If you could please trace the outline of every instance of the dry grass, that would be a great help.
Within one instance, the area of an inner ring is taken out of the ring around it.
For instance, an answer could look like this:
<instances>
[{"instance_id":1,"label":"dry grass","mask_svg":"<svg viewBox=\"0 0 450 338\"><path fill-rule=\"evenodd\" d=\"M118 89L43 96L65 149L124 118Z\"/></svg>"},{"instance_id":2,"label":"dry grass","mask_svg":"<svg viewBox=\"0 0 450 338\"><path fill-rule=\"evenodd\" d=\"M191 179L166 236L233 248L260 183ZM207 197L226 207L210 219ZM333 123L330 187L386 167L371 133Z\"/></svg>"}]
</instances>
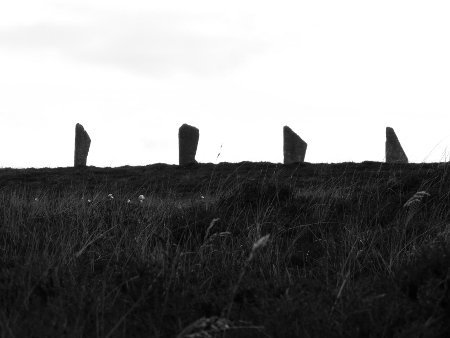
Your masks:
<instances>
[{"instance_id":1,"label":"dry grass","mask_svg":"<svg viewBox=\"0 0 450 338\"><path fill-rule=\"evenodd\" d=\"M234 175L215 177L217 170L195 190L180 195L178 185L144 189L142 184L119 186L114 190L103 182L96 182L90 187L45 186L27 185L3 186L0 191L0 331L3 337L43 336L74 337L288 337L292 336L319 337L404 337L411 336L436 337L449 334L450 296L450 209L450 181L446 167L406 174L402 166L394 166L389 170L397 172L395 181L374 171L347 174L345 168L334 175L283 179L276 173L251 180Z\"/></svg>"}]
</instances>

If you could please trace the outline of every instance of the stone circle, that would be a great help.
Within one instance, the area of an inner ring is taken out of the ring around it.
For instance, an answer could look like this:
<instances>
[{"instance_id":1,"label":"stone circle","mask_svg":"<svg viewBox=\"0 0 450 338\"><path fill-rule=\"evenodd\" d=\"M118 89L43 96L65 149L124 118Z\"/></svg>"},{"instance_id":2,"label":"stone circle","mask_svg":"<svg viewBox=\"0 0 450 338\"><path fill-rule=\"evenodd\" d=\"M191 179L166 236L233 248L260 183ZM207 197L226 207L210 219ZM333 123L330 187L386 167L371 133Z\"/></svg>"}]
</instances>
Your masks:
<instances>
[{"instance_id":1,"label":"stone circle","mask_svg":"<svg viewBox=\"0 0 450 338\"><path fill-rule=\"evenodd\" d=\"M91 140L88 134L84 129L84 128L81 124L77 123L75 130L75 143L74 166L77 167L85 167L87 162L87 158L90 146Z\"/></svg>"},{"instance_id":2,"label":"stone circle","mask_svg":"<svg viewBox=\"0 0 450 338\"><path fill-rule=\"evenodd\" d=\"M179 129L179 135L178 133L179 141L179 165L185 165L194 163L198 163L195 159L199 138L199 129L196 128L187 124L183 124Z\"/></svg>"},{"instance_id":3,"label":"stone circle","mask_svg":"<svg viewBox=\"0 0 450 338\"><path fill-rule=\"evenodd\" d=\"M283 136L284 140L283 144L284 164L300 163L304 161L305 156L307 147L307 143L300 138L292 129L287 126L284 126L283 131Z\"/></svg>"},{"instance_id":4,"label":"stone circle","mask_svg":"<svg viewBox=\"0 0 450 338\"><path fill-rule=\"evenodd\" d=\"M385 149L386 163L408 163L408 159L399 141L393 128L390 127L386 127L386 136Z\"/></svg>"}]
</instances>

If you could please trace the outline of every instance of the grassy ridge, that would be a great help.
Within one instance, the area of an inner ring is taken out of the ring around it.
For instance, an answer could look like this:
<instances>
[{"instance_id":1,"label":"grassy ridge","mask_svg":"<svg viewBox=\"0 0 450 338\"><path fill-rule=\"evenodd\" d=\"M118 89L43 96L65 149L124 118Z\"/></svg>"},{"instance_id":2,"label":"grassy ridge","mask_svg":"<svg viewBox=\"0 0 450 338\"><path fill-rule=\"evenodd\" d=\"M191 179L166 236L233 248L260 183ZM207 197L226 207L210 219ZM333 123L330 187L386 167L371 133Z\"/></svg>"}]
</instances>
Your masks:
<instances>
[{"instance_id":1,"label":"grassy ridge","mask_svg":"<svg viewBox=\"0 0 450 338\"><path fill-rule=\"evenodd\" d=\"M236 164L202 164L184 167L159 164L145 167L28 169L24 170L0 169L0 329L3 336L132 337L216 337L223 333L227 337L408 337L412 336L443 337L450 333L450 221L450 167L445 164L389 164L370 162L361 163L285 165L243 162ZM423 196L407 207L403 206L417 191L426 191L431 196ZM137 199L140 194L146 196L142 203Z\"/></svg>"}]
</instances>

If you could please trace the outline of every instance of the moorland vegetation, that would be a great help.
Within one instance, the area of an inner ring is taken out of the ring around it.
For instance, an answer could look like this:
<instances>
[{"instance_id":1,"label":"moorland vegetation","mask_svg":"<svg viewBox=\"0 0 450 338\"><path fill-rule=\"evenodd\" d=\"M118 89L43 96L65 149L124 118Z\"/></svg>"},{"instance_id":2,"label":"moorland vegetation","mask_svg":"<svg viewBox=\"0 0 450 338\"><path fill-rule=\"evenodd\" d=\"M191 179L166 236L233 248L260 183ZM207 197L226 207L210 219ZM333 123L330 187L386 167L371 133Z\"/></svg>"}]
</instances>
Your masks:
<instances>
[{"instance_id":1,"label":"moorland vegetation","mask_svg":"<svg viewBox=\"0 0 450 338\"><path fill-rule=\"evenodd\" d=\"M290 165L243 162L181 166L158 164L143 167L87 168L0 169L0 331L2 337L366 337L450 337L450 165L446 163L420 164L389 164L376 162Z\"/></svg>"}]
</instances>

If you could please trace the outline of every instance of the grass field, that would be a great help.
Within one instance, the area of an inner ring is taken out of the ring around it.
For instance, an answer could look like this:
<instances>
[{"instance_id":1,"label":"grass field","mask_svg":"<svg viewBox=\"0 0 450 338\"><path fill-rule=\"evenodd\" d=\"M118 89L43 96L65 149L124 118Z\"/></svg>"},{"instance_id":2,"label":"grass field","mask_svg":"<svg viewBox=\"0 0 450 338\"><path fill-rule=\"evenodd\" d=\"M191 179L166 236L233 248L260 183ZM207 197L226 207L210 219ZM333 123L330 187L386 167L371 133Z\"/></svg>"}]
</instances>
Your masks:
<instances>
[{"instance_id":1,"label":"grass field","mask_svg":"<svg viewBox=\"0 0 450 338\"><path fill-rule=\"evenodd\" d=\"M0 337L370 337L449 337L450 330L450 164L390 164L370 162L359 163L283 165L279 164L242 162L235 164L201 164L184 167L160 164L143 167L100 168L0 169Z\"/></svg>"}]
</instances>

